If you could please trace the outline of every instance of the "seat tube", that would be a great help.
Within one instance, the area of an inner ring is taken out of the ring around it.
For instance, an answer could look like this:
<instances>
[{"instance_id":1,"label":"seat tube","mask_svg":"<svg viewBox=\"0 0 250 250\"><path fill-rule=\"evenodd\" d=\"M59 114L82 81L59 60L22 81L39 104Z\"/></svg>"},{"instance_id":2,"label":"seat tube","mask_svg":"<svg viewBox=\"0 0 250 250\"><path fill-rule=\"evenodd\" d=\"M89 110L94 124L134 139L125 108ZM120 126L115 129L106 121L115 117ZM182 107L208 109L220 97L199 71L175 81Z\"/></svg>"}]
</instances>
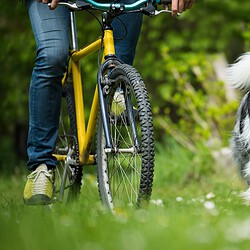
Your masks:
<instances>
[{"instance_id":1,"label":"seat tube","mask_svg":"<svg viewBox=\"0 0 250 250\"><path fill-rule=\"evenodd\" d=\"M76 25L76 21L75 12L72 12L71 10L70 15L70 31L71 43L70 45L72 50L78 50L77 32Z\"/></svg>"},{"instance_id":2,"label":"seat tube","mask_svg":"<svg viewBox=\"0 0 250 250\"><path fill-rule=\"evenodd\" d=\"M85 122L84 107L83 92L82 87L82 83L80 69L80 65L79 60L72 60L71 62L72 74L73 78L74 92L75 106L76 112L77 130L77 134L79 147L80 157L80 164L84 163L83 162L83 150L84 140L86 132ZM77 31L76 26L76 19L75 12L70 12L70 36L71 40L70 47L71 51L77 51L78 49Z\"/></svg>"}]
</instances>

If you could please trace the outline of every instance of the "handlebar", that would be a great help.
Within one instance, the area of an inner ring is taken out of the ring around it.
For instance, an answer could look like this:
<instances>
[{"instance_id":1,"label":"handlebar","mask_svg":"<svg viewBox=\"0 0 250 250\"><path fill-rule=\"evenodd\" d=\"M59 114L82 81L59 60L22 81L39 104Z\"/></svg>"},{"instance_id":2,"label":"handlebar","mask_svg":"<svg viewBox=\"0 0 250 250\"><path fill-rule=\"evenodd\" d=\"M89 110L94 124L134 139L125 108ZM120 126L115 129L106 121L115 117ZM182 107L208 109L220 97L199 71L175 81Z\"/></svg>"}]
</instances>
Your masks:
<instances>
[{"instance_id":1,"label":"handlebar","mask_svg":"<svg viewBox=\"0 0 250 250\"><path fill-rule=\"evenodd\" d=\"M135 2L131 4L115 3L100 3L93 0L86 0L82 1L78 0L74 2L68 1L62 1L57 4L65 6L74 11L84 10L89 9L99 9L97 10L107 11L111 9L114 10L118 10L124 12L124 11L129 12L141 12L144 14L152 16L158 15L162 13L171 13L171 11L169 10L165 10L157 11L153 6L153 4L167 4L165 5L171 4L172 0L138 0ZM148 8L150 4L150 6L152 8L146 9L145 4ZM176 15L180 15L179 13Z\"/></svg>"}]
</instances>

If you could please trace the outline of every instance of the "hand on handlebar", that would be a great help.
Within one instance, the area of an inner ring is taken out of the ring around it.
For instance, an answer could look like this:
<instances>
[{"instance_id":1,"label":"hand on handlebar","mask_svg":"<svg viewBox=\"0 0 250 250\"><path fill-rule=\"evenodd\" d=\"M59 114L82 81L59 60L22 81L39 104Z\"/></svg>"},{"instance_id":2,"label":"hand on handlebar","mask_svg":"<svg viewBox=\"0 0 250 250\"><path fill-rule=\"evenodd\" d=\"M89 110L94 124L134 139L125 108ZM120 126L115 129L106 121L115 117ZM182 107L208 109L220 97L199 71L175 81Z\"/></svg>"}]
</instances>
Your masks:
<instances>
[{"instance_id":1,"label":"hand on handlebar","mask_svg":"<svg viewBox=\"0 0 250 250\"><path fill-rule=\"evenodd\" d=\"M53 1L47 0L38 0L36 1L48 4L50 1L50 5L49 6L51 10L55 9L57 7L59 0L51 0Z\"/></svg>"},{"instance_id":2,"label":"hand on handlebar","mask_svg":"<svg viewBox=\"0 0 250 250\"><path fill-rule=\"evenodd\" d=\"M191 8L195 0L172 0L172 4L171 2L172 7L171 8L172 16L176 17L177 16L184 11ZM46 4L50 3L49 6L49 7L51 10L55 9L60 1L61 0L38 0L36 1L41 2ZM163 9L168 10L168 4L164 4L163 2Z\"/></svg>"},{"instance_id":3,"label":"hand on handlebar","mask_svg":"<svg viewBox=\"0 0 250 250\"><path fill-rule=\"evenodd\" d=\"M191 8L193 4L196 1L194 0L172 0L172 16L176 17L179 14L177 13L181 13L186 10ZM168 5L163 5L164 7L164 9L168 9Z\"/></svg>"}]
</instances>

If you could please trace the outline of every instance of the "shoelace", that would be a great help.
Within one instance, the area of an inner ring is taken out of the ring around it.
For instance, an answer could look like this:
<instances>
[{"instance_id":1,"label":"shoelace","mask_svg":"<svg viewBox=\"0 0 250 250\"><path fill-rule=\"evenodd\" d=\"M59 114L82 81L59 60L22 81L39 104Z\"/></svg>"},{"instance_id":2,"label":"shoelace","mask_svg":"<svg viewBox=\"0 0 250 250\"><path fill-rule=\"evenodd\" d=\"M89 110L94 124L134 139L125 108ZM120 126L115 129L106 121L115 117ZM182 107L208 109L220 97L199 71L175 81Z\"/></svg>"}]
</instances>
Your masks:
<instances>
[{"instance_id":1,"label":"shoelace","mask_svg":"<svg viewBox=\"0 0 250 250\"><path fill-rule=\"evenodd\" d=\"M33 184L34 182L35 184L33 188L34 193L43 193L45 192L48 185L51 181L52 176L51 171L52 170L46 171L48 170L35 170L35 171L31 173L31 174L27 176L27 178L33 180ZM47 180L48 178L49 182Z\"/></svg>"},{"instance_id":2,"label":"shoelace","mask_svg":"<svg viewBox=\"0 0 250 250\"><path fill-rule=\"evenodd\" d=\"M115 115L119 115L126 109L125 100L123 93L123 91L116 91L114 94L114 95L111 107L111 112Z\"/></svg>"},{"instance_id":3,"label":"shoelace","mask_svg":"<svg viewBox=\"0 0 250 250\"><path fill-rule=\"evenodd\" d=\"M117 92L119 91L115 92L114 97L113 99L114 103L118 104L122 104L120 105L125 108L125 101L124 97L123 92Z\"/></svg>"}]
</instances>

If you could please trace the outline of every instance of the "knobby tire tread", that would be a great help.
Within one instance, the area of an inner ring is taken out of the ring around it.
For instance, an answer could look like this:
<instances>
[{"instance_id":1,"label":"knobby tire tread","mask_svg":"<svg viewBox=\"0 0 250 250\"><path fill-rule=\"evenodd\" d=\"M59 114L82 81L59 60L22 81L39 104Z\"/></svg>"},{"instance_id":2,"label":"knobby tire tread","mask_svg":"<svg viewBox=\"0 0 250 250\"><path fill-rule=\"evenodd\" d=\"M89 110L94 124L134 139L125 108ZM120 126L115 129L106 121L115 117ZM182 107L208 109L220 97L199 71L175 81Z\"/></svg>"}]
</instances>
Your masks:
<instances>
[{"instance_id":1,"label":"knobby tire tread","mask_svg":"<svg viewBox=\"0 0 250 250\"><path fill-rule=\"evenodd\" d=\"M152 191L153 180L154 174L154 139L153 122L152 111L147 91L143 81L140 75L135 68L131 66L126 64L122 64L113 69L110 75L110 78L115 79L121 74L126 76L129 80L132 89L136 98L138 107L139 121L141 129L141 134L142 162L140 182L140 187L138 197L137 205L142 205L146 200L146 204L150 198ZM100 189L104 188L99 183L103 180L98 179L100 196L104 203L108 202L102 194L103 190ZM101 138L102 124L101 118L99 116L99 120L97 140ZM100 156L100 148L97 148L97 162L101 163ZM100 178L99 175L98 173L98 178Z\"/></svg>"}]
</instances>

